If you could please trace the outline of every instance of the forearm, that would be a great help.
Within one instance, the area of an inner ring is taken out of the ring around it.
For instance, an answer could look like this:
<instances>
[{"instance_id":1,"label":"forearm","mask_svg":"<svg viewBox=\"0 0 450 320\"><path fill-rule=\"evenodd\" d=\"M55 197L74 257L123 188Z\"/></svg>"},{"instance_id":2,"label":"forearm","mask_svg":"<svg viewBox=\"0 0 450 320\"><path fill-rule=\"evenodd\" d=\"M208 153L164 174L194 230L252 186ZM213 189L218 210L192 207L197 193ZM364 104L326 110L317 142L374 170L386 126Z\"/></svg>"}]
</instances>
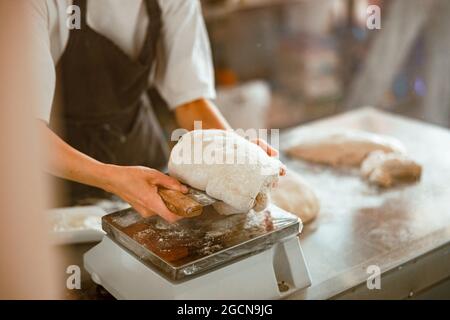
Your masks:
<instances>
[{"instance_id":1,"label":"forearm","mask_svg":"<svg viewBox=\"0 0 450 320\"><path fill-rule=\"evenodd\" d=\"M110 175L108 171L113 167L100 162L78 151L65 142L50 129L49 129L45 123L39 121L39 129L43 143L45 143L48 150L48 159L46 167L46 171L56 176L69 180L96 187L107 190L110 183L109 178Z\"/></svg>"},{"instance_id":2,"label":"forearm","mask_svg":"<svg viewBox=\"0 0 450 320\"><path fill-rule=\"evenodd\" d=\"M201 121L202 129L231 129L231 127L223 116L214 104L210 101L206 99L199 99L180 106L175 109L176 118L179 126L188 130L194 130L194 121Z\"/></svg>"}]
</instances>

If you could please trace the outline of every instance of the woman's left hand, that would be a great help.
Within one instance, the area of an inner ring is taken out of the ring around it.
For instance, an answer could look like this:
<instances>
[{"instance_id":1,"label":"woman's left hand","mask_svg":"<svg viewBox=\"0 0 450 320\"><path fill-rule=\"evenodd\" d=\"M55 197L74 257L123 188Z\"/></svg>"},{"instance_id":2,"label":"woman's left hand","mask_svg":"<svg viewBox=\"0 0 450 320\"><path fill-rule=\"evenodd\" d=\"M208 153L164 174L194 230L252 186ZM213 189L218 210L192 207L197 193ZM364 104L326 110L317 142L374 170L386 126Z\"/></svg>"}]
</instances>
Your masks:
<instances>
[{"instance_id":1,"label":"woman's left hand","mask_svg":"<svg viewBox=\"0 0 450 320\"><path fill-rule=\"evenodd\" d=\"M261 139L257 139L252 141L254 143L264 150L270 157L276 157L279 155L279 151L274 148L268 144L265 140ZM283 176L286 174L286 168L283 166L280 170L280 175Z\"/></svg>"}]
</instances>

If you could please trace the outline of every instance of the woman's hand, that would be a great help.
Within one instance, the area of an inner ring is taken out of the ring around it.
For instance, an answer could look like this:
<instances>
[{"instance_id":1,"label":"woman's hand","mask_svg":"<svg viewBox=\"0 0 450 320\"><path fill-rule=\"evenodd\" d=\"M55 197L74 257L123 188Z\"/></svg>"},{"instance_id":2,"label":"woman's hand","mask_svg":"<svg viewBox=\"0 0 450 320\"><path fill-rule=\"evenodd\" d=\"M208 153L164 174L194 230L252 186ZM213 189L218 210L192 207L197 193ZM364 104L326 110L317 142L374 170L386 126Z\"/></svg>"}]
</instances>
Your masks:
<instances>
[{"instance_id":1,"label":"woman's hand","mask_svg":"<svg viewBox=\"0 0 450 320\"><path fill-rule=\"evenodd\" d=\"M252 141L253 143L257 145L265 151L270 157L274 157L278 156L279 152L274 148L268 144L265 140L261 139L258 138L258 139Z\"/></svg>"},{"instance_id":2,"label":"woman's hand","mask_svg":"<svg viewBox=\"0 0 450 320\"><path fill-rule=\"evenodd\" d=\"M268 144L265 140L261 139L257 139L251 142L253 142L254 143L264 150L270 157L277 157L279 154L278 150L277 150ZM280 174L281 176L285 176L286 174L286 168L283 166L280 170Z\"/></svg>"},{"instance_id":3,"label":"woman's hand","mask_svg":"<svg viewBox=\"0 0 450 320\"><path fill-rule=\"evenodd\" d=\"M145 167L130 167L106 165L105 171L107 182L104 188L107 191L115 194L127 202L144 217L149 217L155 215L159 215L167 221L172 223L182 219L167 208L163 201L158 193L158 187L162 187L173 190L185 193L189 190L183 185L175 179L164 174L156 170Z\"/></svg>"}]
</instances>

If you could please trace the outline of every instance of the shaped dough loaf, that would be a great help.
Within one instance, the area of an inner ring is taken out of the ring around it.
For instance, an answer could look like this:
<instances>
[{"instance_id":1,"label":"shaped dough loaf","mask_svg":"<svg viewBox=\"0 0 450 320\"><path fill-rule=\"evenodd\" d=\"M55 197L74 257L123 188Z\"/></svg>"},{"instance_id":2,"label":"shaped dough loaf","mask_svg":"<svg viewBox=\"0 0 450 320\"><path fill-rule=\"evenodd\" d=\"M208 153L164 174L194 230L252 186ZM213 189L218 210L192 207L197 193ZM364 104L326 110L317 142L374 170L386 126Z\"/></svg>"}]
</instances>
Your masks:
<instances>
[{"instance_id":1,"label":"shaped dough loaf","mask_svg":"<svg viewBox=\"0 0 450 320\"><path fill-rule=\"evenodd\" d=\"M404 153L405 149L401 143L393 138L367 132L351 130L343 130L345 131L325 132L318 131L307 135L302 136L296 145L286 150L287 154L292 157L312 162L339 167L360 166L363 161L371 152L379 150L388 153L393 152Z\"/></svg>"},{"instance_id":2,"label":"shaped dough loaf","mask_svg":"<svg viewBox=\"0 0 450 320\"><path fill-rule=\"evenodd\" d=\"M210 196L222 201L215 204L216 210L223 214L247 213L251 208L260 211L267 206L267 200L271 187L278 179L282 165L280 161L270 157L259 147L233 132L218 130L196 130L185 134L173 148L168 164L169 174L184 183L204 191Z\"/></svg>"}]
</instances>

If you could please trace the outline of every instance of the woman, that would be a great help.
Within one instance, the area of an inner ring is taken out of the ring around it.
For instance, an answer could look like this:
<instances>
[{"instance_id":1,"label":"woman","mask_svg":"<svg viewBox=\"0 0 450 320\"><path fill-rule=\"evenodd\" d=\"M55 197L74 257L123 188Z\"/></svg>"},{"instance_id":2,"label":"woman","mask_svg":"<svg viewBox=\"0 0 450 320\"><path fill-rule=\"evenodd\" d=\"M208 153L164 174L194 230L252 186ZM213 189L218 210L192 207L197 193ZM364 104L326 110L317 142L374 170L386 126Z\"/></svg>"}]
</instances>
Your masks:
<instances>
[{"instance_id":1,"label":"woman","mask_svg":"<svg viewBox=\"0 0 450 320\"><path fill-rule=\"evenodd\" d=\"M50 161L47 169L56 176L113 193L125 200L144 216L159 215L172 222L179 218L167 209L157 192L159 186L185 192L187 188L174 179L157 171L167 162L160 141L161 134L146 93L152 87L158 91L173 111L179 125L191 131L194 121L202 121L203 128L225 129L229 126L213 104L208 101L214 97L214 84L210 50L199 1L195 0L34 0L30 1L13 1L14 12L30 22L30 30L24 31L32 34L27 61L18 62L32 65L35 71L31 76L40 93L35 100L35 110L40 122L40 130L49 147ZM262 141L260 145L270 154L276 153ZM71 28L69 21L80 21L79 28ZM18 39L30 38L25 34L17 34ZM0 12L0 20L9 12Z\"/></svg>"}]
</instances>

